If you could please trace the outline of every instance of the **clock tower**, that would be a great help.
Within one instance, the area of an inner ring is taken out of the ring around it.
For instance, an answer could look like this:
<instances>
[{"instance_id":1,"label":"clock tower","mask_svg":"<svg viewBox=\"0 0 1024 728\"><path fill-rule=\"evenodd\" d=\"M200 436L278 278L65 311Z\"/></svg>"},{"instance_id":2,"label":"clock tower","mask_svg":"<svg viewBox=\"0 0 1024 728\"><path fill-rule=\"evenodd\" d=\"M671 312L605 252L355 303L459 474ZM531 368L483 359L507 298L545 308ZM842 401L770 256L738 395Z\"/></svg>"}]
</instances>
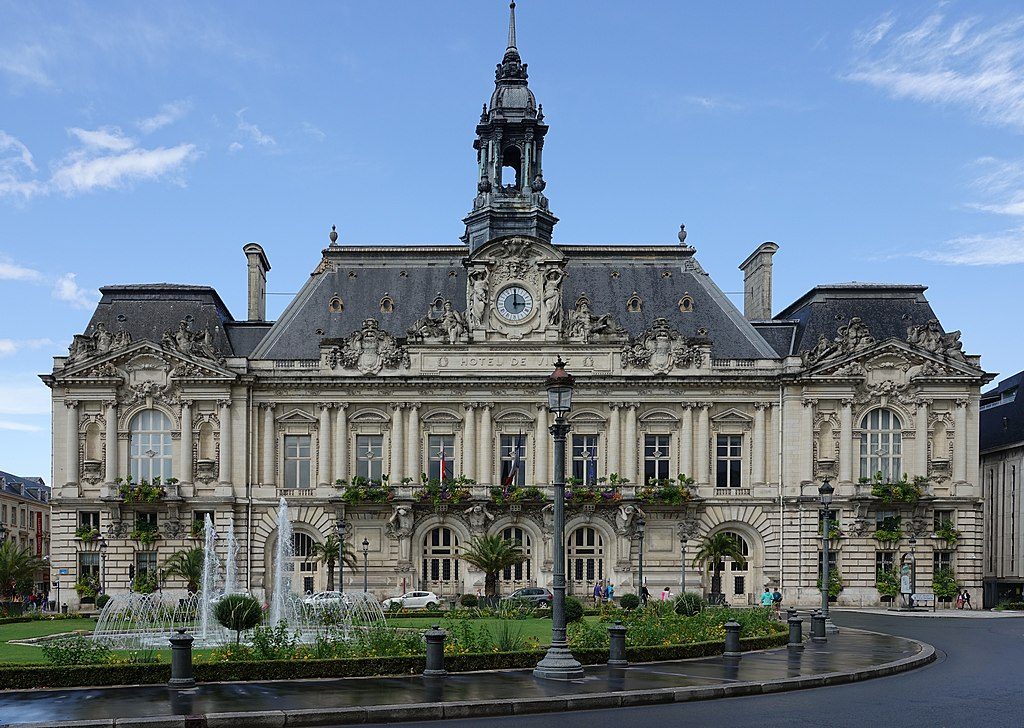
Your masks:
<instances>
[{"instance_id":1,"label":"clock tower","mask_svg":"<svg viewBox=\"0 0 1024 728\"><path fill-rule=\"evenodd\" d=\"M464 219L466 230L462 240L474 251L489 240L510 235L529 236L550 244L557 219L549 210L542 170L543 143L548 127L543 121L543 111L528 86L527 64L522 62L516 43L515 2L511 2L507 49L495 72L495 88L489 103L484 105L473 146L477 153L478 175L477 194L471 211Z\"/></svg>"}]
</instances>

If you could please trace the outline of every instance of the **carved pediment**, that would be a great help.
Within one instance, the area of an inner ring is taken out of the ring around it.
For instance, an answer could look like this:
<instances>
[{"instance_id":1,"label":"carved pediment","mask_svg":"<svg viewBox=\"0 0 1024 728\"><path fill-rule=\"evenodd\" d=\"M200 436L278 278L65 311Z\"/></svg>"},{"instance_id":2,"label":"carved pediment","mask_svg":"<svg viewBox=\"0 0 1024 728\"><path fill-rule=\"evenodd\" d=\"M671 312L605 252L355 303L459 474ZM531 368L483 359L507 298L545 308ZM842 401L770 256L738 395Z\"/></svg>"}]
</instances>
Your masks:
<instances>
[{"instance_id":1,"label":"carved pediment","mask_svg":"<svg viewBox=\"0 0 1024 728\"><path fill-rule=\"evenodd\" d=\"M920 376L955 377L967 377L974 378L982 374L981 370L968 362L939 357L932 353L896 339L890 339L862 350L834 358L829 357L809 366L808 374L817 377L855 377L866 378L870 381L880 381L887 378L896 378L902 381L908 381Z\"/></svg>"},{"instance_id":2,"label":"carved pediment","mask_svg":"<svg viewBox=\"0 0 1024 728\"><path fill-rule=\"evenodd\" d=\"M131 384L153 378L152 374L156 372L166 372L167 378L175 380L190 378L234 380L237 375L211 360L197 360L177 352L169 352L153 342L139 341L119 350L112 350L101 356L68 365L56 376L58 380L71 379L118 378Z\"/></svg>"},{"instance_id":3,"label":"carved pediment","mask_svg":"<svg viewBox=\"0 0 1024 728\"><path fill-rule=\"evenodd\" d=\"M275 421L280 424L314 424L318 421L316 417L309 413L299 408L294 408L275 417Z\"/></svg>"},{"instance_id":4,"label":"carved pediment","mask_svg":"<svg viewBox=\"0 0 1024 728\"><path fill-rule=\"evenodd\" d=\"M714 415L710 417L710 421L717 424L732 423L738 423L748 425L752 423L753 418L736 408L731 408L723 412Z\"/></svg>"}]
</instances>

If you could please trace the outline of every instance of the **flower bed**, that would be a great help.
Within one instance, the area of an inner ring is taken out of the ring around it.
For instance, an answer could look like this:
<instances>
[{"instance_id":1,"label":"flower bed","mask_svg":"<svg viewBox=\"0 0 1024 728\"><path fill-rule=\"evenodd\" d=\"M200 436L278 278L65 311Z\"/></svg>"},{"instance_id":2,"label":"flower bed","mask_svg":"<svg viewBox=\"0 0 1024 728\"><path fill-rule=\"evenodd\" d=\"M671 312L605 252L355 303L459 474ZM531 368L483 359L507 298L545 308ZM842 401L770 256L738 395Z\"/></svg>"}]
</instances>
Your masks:
<instances>
[{"instance_id":1,"label":"flower bed","mask_svg":"<svg viewBox=\"0 0 1024 728\"><path fill-rule=\"evenodd\" d=\"M166 492L161 483L161 479L158 475L150 482L143 480L135 484L131 475L124 479L119 478L114 481L118 486L118 494L125 503L156 503L166 497ZM169 478L166 483L174 485L179 481L175 478Z\"/></svg>"},{"instance_id":2,"label":"flower bed","mask_svg":"<svg viewBox=\"0 0 1024 728\"><path fill-rule=\"evenodd\" d=\"M545 502L546 498L541 490L536 487L501 487L495 486L490 489L491 498L495 505L500 506L515 504L526 502L538 503Z\"/></svg>"},{"instance_id":3,"label":"flower bed","mask_svg":"<svg viewBox=\"0 0 1024 728\"><path fill-rule=\"evenodd\" d=\"M468 485L474 484L472 480L461 477L453 480L446 480L442 482L435 479L425 480L419 489L417 495L419 501L432 503L435 507L445 504L457 504L467 500L470 496Z\"/></svg>"},{"instance_id":4,"label":"flower bed","mask_svg":"<svg viewBox=\"0 0 1024 728\"><path fill-rule=\"evenodd\" d=\"M101 536L99 529L95 529L89 526L79 526L76 530L75 537L85 542L92 542L98 540Z\"/></svg>"},{"instance_id":5,"label":"flower bed","mask_svg":"<svg viewBox=\"0 0 1024 728\"><path fill-rule=\"evenodd\" d=\"M901 503L914 504L924 495L925 487L928 481L927 477L917 476L911 482L906 474L899 481L886 481L881 473L876 473L873 479L861 478L860 482L864 484L871 483L871 496L878 498L884 503Z\"/></svg>"},{"instance_id":6,"label":"flower bed","mask_svg":"<svg viewBox=\"0 0 1024 728\"><path fill-rule=\"evenodd\" d=\"M346 485L341 497L343 501L349 504L370 503L384 503L393 499L392 489L386 484L380 482L367 480L358 476L352 479L351 485L342 480L336 481L336 485Z\"/></svg>"}]
</instances>

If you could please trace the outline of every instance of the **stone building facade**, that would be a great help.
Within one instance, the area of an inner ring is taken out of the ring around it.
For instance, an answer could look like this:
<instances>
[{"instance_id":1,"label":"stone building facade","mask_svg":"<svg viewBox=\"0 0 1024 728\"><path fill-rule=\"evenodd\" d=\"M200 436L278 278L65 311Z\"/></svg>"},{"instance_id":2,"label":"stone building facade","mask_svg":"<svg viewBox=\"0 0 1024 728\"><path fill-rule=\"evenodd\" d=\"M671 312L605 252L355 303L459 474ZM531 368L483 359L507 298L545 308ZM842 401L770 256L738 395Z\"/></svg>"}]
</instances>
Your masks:
<instances>
[{"instance_id":1,"label":"stone building facade","mask_svg":"<svg viewBox=\"0 0 1024 728\"><path fill-rule=\"evenodd\" d=\"M980 410L980 484L983 492L985 520L984 589L984 607L991 608L1002 602L1024 602L1024 504L1020 492L1020 480L1024 467L1024 398L1019 391L1024 372L1020 372L1000 382L998 386L982 395Z\"/></svg>"},{"instance_id":2,"label":"stone building facade","mask_svg":"<svg viewBox=\"0 0 1024 728\"><path fill-rule=\"evenodd\" d=\"M130 575L151 571L177 550L198 544L192 524L211 514L220 533L232 527L241 546L237 571L254 594L268 597L279 500L286 497L296 532L292 587L303 592L325 588L325 567L305 555L345 522L345 536L358 553L367 541L369 588L382 597L419 587L447 595L478 591L484 578L458 556L477 533L500 534L520 542L529 559L501 575L502 591L551 581L551 445L543 382L560 354L578 382L572 414L566 550L570 591L589 594L596 580L612 581L620 594L637 589L638 517L645 518L644 574L652 590L707 589L709 579L690 562L702 538L724 530L739 538L748 562L724 565L727 599L746 604L766 585L779 585L790 603L814 603L819 560L817 485L827 476L836 484L834 553L844 586L839 602L876 603L876 567L897 563L913 533L924 550L945 550L930 534L936 511L950 512L963 535L950 557L967 586L981 587L981 516L977 453L979 391L989 377L937 321L920 285L821 285L771 317L772 242L760 245L743 263L746 299L742 314L704 271L682 228L676 245L556 244L542 167L547 128L517 48L513 18L493 94L476 127L477 189L461 243L441 246L367 247L340 243L335 231L308 281L275 322L264 321L268 259L260 245L247 244L248 319L236 321L213 288L162 284L107 286L88 326L45 377L54 402L54 559L76 578L96 564L99 545L74 537L84 518L98 523L107 543L101 573L107 591L126 590ZM921 496L890 502L879 494L899 491L904 473ZM904 534L882 544L873 535L887 517ZM130 474L134 483L162 478L159 489L119 485ZM346 570L346 588L361 588L362 574Z\"/></svg>"},{"instance_id":3,"label":"stone building facade","mask_svg":"<svg viewBox=\"0 0 1024 728\"><path fill-rule=\"evenodd\" d=\"M40 558L48 558L50 553L50 489L40 477L23 477L0 471L0 542L8 541L28 550ZM49 590L48 568L37 573L34 580L33 589L41 594Z\"/></svg>"}]
</instances>

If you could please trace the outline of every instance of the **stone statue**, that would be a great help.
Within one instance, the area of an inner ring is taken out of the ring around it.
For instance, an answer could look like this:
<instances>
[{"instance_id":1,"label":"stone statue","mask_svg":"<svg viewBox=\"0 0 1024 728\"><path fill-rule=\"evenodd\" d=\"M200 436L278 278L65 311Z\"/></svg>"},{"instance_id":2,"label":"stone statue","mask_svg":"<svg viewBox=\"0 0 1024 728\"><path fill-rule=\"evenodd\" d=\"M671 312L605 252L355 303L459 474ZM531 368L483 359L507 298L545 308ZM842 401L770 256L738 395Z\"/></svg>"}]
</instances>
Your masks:
<instances>
[{"instance_id":1,"label":"stone statue","mask_svg":"<svg viewBox=\"0 0 1024 728\"><path fill-rule=\"evenodd\" d=\"M839 327L836 342L839 346L843 354L852 354L863 350L873 345L875 341L867 328L859 317L852 317L848 325Z\"/></svg>"},{"instance_id":2,"label":"stone statue","mask_svg":"<svg viewBox=\"0 0 1024 728\"><path fill-rule=\"evenodd\" d=\"M551 269L544 276L543 308L545 316L545 326L557 326L561 324L562 312L562 297L561 284L563 276L562 272L556 269Z\"/></svg>"},{"instance_id":3,"label":"stone statue","mask_svg":"<svg viewBox=\"0 0 1024 728\"><path fill-rule=\"evenodd\" d=\"M804 365L808 366L828 358L834 351L833 343L823 334L819 334L818 341L814 347L803 354Z\"/></svg>"},{"instance_id":4,"label":"stone statue","mask_svg":"<svg viewBox=\"0 0 1024 728\"><path fill-rule=\"evenodd\" d=\"M183 355L198 358L216 360L217 356L213 346L212 336L208 327L200 332L191 330L189 322L182 319L176 332L165 331L161 341L165 348L178 352Z\"/></svg>"},{"instance_id":5,"label":"stone statue","mask_svg":"<svg viewBox=\"0 0 1024 728\"><path fill-rule=\"evenodd\" d=\"M935 354L948 357L963 362L967 361L963 350L963 346L960 340L961 333L957 331L943 333L937 319L931 319L925 324L908 328L907 339L908 343Z\"/></svg>"},{"instance_id":6,"label":"stone statue","mask_svg":"<svg viewBox=\"0 0 1024 728\"><path fill-rule=\"evenodd\" d=\"M631 534L636 518L641 517L645 515L639 508L630 504L620 506L615 518L616 522L616 530L619 535L624 536Z\"/></svg>"},{"instance_id":7,"label":"stone statue","mask_svg":"<svg viewBox=\"0 0 1024 728\"><path fill-rule=\"evenodd\" d=\"M546 533L551 531L554 526L554 517L553 504L549 503L542 507L541 512L543 524Z\"/></svg>"},{"instance_id":8,"label":"stone statue","mask_svg":"<svg viewBox=\"0 0 1024 728\"><path fill-rule=\"evenodd\" d=\"M411 507L404 505L395 505L392 513L387 522L389 533L395 537L409 537L412 533L414 518Z\"/></svg>"},{"instance_id":9,"label":"stone statue","mask_svg":"<svg viewBox=\"0 0 1024 728\"><path fill-rule=\"evenodd\" d=\"M485 271L477 271L472 276L468 310L467 315L470 328L480 328L484 327L488 290L487 275Z\"/></svg>"},{"instance_id":10,"label":"stone statue","mask_svg":"<svg viewBox=\"0 0 1024 728\"><path fill-rule=\"evenodd\" d=\"M441 320L441 324L447 335L449 344L455 344L464 339L467 329L465 320L461 313L455 310L450 301L445 301Z\"/></svg>"},{"instance_id":11,"label":"stone statue","mask_svg":"<svg viewBox=\"0 0 1024 728\"><path fill-rule=\"evenodd\" d=\"M101 322L96 324L93 334L89 335L80 334L75 336L69 348L68 363L95 356L99 356L120 351L128 347L132 341L130 333L124 329L113 334L108 331L105 324Z\"/></svg>"},{"instance_id":12,"label":"stone statue","mask_svg":"<svg viewBox=\"0 0 1024 728\"><path fill-rule=\"evenodd\" d=\"M493 515L489 513L485 506L480 504L476 504L466 509L464 512L467 516L471 528L475 531L482 531L487 527L487 522L494 519Z\"/></svg>"},{"instance_id":13,"label":"stone statue","mask_svg":"<svg viewBox=\"0 0 1024 728\"><path fill-rule=\"evenodd\" d=\"M574 310L570 315L568 322L568 333L571 338L577 339L588 344L594 334L618 335L624 335L624 331L614 320L610 314L595 317L591 312L589 299L585 295L581 295L577 301Z\"/></svg>"}]
</instances>

